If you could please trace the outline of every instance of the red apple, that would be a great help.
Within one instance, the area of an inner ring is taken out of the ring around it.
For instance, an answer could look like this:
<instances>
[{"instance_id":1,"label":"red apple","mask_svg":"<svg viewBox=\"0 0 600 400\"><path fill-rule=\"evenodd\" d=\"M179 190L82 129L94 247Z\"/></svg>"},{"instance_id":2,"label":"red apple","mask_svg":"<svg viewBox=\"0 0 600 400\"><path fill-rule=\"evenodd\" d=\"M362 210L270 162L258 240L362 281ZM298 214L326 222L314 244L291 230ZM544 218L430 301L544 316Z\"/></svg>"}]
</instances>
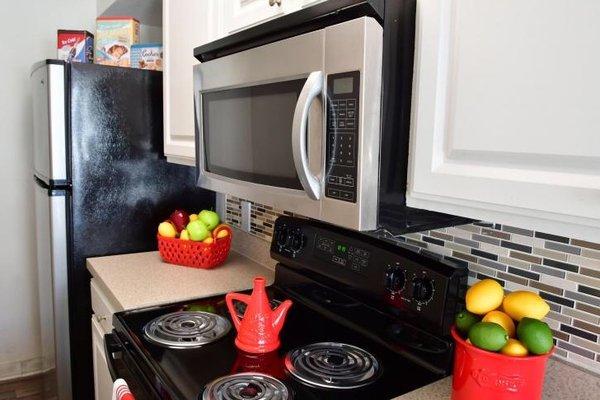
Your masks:
<instances>
[{"instance_id":1,"label":"red apple","mask_svg":"<svg viewBox=\"0 0 600 400\"><path fill-rule=\"evenodd\" d=\"M185 229L187 225L189 222L189 215L187 212L180 210L176 210L170 215L169 219L174 225L178 233Z\"/></svg>"}]
</instances>

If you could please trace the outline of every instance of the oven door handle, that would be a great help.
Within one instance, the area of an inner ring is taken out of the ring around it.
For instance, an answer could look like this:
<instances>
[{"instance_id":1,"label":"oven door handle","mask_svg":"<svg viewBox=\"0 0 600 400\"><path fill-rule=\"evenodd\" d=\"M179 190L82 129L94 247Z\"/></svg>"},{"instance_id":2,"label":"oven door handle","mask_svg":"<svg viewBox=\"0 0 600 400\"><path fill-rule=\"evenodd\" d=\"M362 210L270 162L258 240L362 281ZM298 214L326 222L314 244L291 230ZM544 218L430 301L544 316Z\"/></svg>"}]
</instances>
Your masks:
<instances>
[{"instance_id":1,"label":"oven door handle","mask_svg":"<svg viewBox=\"0 0 600 400\"><path fill-rule=\"evenodd\" d=\"M307 151L308 118L310 106L317 96L321 94L323 90L323 71L315 71L310 73L299 96L295 109L293 120L292 133L292 144L294 163L300 181L308 197L314 200L319 200L321 196L321 183L319 179L310 172Z\"/></svg>"},{"instance_id":2,"label":"oven door handle","mask_svg":"<svg viewBox=\"0 0 600 400\"><path fill-rule=\"evenodd\" d=\"M104 343L105 355L109 371L113 382L120 378L115 364L117 358L122 356L124 350L120 342L116 338L114 333L109 333L104 336Z\"/></svg>"},{"instance_id":3,"label":"oven door handle","mask_svg":"<svg viewBox=\"0 0 600 400\"><path fill-rule=\"evenodd\" d=\"M132 394L136 400L150 400L163 399L164 397L159 394L153 385L144 374L140 367L136 362L129 349L127 341L122 341L114 331L104 336L104 343L105 355L109 371L113 382L119 379L125 380Z\"/></svg>"}]
</instances>

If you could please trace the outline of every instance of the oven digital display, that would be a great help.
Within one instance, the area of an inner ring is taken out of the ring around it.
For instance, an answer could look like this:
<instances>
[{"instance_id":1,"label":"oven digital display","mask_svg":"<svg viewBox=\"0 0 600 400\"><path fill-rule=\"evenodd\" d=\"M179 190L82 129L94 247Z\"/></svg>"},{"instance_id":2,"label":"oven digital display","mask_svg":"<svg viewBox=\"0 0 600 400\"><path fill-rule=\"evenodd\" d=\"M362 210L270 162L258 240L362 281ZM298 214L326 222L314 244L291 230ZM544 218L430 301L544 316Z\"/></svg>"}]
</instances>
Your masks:
<instances>
[{"instance_id":1,"label":"oven digital display","mask_svg":"<svg viewBox=\"0 0 600 400\"><path fill-rule=\"evenodd\" d=\"M371 254L371 252L363 248L356 247L348 243L342 242L329 237L318 235L316 238L315 244L316 250L315 255L322 260L346 267L355 272L364 274L368 267Z\"/></svg>"},{"instance_id":2,"label":"oven digital display","mask_svg":"<svg viewBox=\"0 0 600 400\"><path fill-rule=\"evenodd\" d=\"M343 77L345 78L340 78L334 79L333 84L333 94L344 94L351 93L353 92L353 88L354 78L352 77Z\"/></svg>"}]
</instances>

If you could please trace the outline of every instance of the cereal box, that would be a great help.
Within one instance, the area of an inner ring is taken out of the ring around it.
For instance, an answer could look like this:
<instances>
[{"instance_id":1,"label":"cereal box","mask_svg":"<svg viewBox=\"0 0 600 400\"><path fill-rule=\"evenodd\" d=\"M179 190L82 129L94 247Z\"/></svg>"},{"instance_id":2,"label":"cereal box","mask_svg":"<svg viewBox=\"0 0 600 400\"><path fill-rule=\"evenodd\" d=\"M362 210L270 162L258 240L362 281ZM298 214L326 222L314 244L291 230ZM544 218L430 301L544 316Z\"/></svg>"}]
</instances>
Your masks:
<instances>
[{"instance_id":1,"label":"cereal box","mask_svg":"<svg viewBox=\"0 0 600 400\"><path fill-rule=\"evenodd\" d=\"M130 66L131 46L139 42L139 22L132 17L99 17L97 20L97 27L95 45L95 62L101 64L128 67Z\"/></svg>"},{"instance_id":2,"label":"cereal box","mask_svg":"<svg viewBox=\"0 0 600 400\"><path fill-rule=\"evenodd\" d=\"M136 44L132 46L131 53L131 67L136 68L155 70L162 71L163 59L163 53L162 44L149 43L147 44Z\"/></svg>"},{"instance_id":3,"label":"cereal box","mask_svg":"<svg viewBox=\"0 0 600 400\"><path fill-rule=\"evenodd\" d=\"M57 58L68 62L93 63L93 54L94 48L93 44L94 40L94 36L90 33L84 30L58 30L57 35Z\"/></svg>"}]
</instances>

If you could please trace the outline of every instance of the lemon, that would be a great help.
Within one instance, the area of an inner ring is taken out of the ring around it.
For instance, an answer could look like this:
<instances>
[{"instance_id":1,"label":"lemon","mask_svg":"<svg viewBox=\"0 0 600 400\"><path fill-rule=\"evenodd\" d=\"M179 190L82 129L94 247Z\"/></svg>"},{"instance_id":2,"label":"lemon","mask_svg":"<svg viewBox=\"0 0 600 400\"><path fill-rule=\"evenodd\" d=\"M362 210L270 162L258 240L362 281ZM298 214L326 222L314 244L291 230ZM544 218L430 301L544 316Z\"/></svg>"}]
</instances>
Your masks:
<instances>
[{"instance_id":1,"label":"lemon","mask_svg":"<svg viewBox=\"0 0 600 400\"><path fill-rule=\"evenodd\" d=\"M516 339L510 338L505 346L501 349L501 353L510 356L519 357L523 357L528 355L528 351L526 347L520 342Z\"/></svg>"},{"instance_id":2,"label":"lemon","mask_svg":"<svg viewBox=\"0 0 600 400\"><path fill-rule=\"evenodd\" d=\"M478 282L469 288L466 293L466 307L468 311L475 314L482 315L494 310L502 304L504 293L502 286L497 281L490 279L485 279Z\"/></svg>"},{"instance_id":3,"label":"lemon","mask_svg":"<svg viewBox=\"0 0 600 400\"><path fill-rule=\"evenodd\" d=\"M188 232L185 229L180 232L180 239L183 240L190 240Z\"/></svg>"},{"instance_id":4,"label":"lemon","mask_svg":"<svg viewBox=\"0 0 600 400\"><path fill-rule=\"evenodd\" d=\"M160 236L171 238L173 238L177 236L177 231L171 222L167 221L163 221L165 222L160 223L158 228L158 232Z\"/></svg>"},{"instance_id":5,"label":"lemon","mask_svg":"<svg viewBox=\"0 0 600 400\"><path fill-rule=\"evenodd\" d=\"M513 320L520 321L525 317L537 319L541 319L546 316L550 309L548 304L538 294L527 291L515 291L506 296L503 302L503 306L504 312L510 316Z\"/></svg>"},{"instance_id":6,"label":"lemon","mask_svg":"<svg viewBox=\"0 0 600 400\"><path fill-rule=\"evenodd\" d=\"M483 318L482 322L493 322L498 324L506 330L510 337L515 337L515 329L516 331L515 325L511 317L503 312L501 311L496 310L488 312Z\"/></svg>"}]
</instances>

